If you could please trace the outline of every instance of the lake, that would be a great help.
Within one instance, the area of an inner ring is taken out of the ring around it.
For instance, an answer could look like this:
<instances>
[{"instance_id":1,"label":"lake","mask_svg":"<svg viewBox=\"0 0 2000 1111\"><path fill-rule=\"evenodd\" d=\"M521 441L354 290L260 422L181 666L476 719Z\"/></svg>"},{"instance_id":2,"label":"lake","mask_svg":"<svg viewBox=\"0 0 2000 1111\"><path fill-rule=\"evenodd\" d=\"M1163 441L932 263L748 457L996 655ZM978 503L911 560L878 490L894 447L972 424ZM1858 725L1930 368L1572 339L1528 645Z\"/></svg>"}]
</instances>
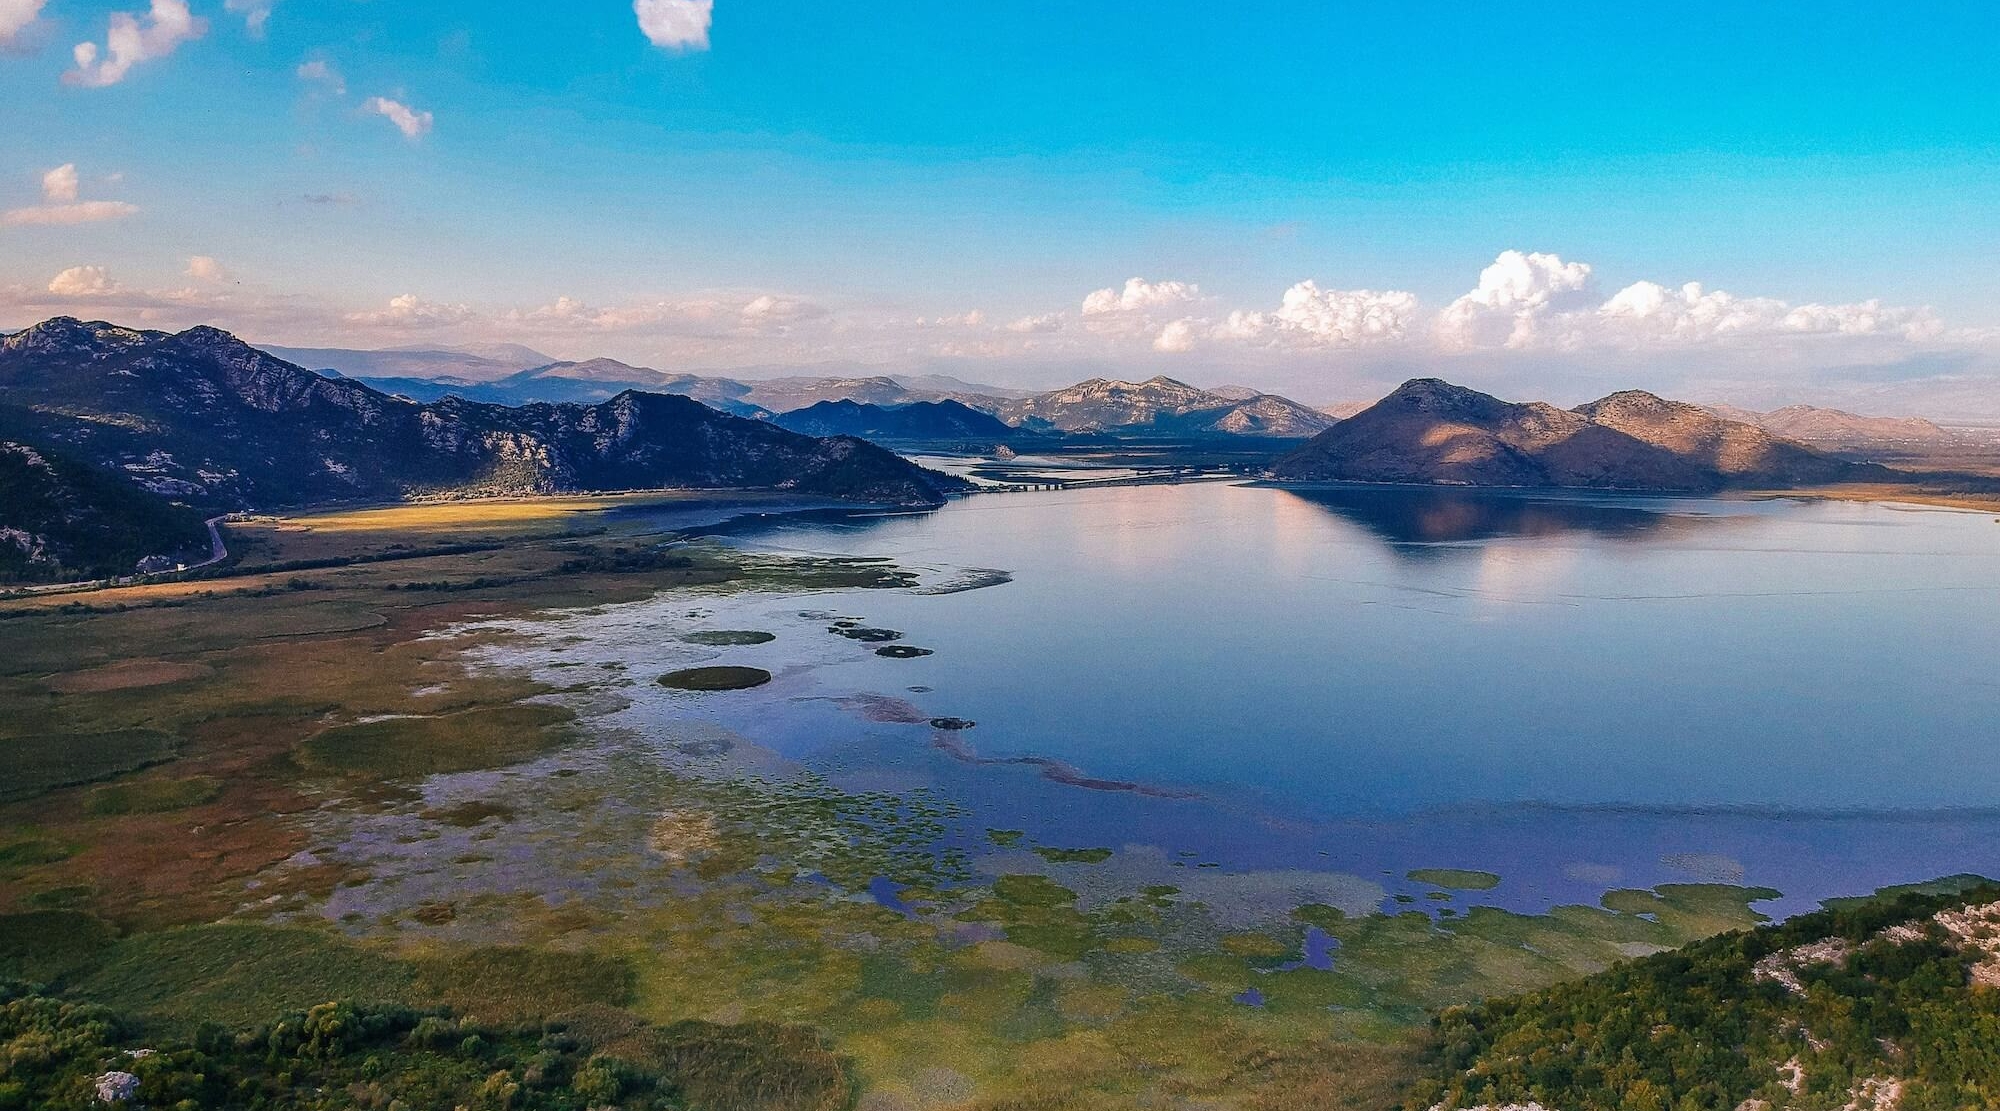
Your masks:
<instances>
[{"instance_id":1,"label":"lake","mask_svg":"<svg viewBox=\"0 0 2000 1111\"><path fill-rule=\"evenodd\" d=\"M1292 489L1215 482L978 496L920 515L805 514L725 528L728 543L765 550L886 558L923 576L920 590L678 596L560 619L543 641L582 640L565 652L661 669L706 662L767 667L777 678L765 688L719 695L643 690L619 720L665 731L703 724L835 777L876 786L942 785L983 820L1084 844L1144 845L1231 868L1327 868L1368 876L1435 864L1492 869L1510 878L1493 899L1538 906L1619 884L1704 879L1772 885L1785 905L1958 871L2000 871L2000 527L1990 514L1874 503L1659 498L1359 487ZM681 644L663 629L769 630L771 643L718 649ZM934 654L898 660L833 630L844 621ZM931 718L976 722L965 730L933 728Z\"/></svg>"}]
</instances>

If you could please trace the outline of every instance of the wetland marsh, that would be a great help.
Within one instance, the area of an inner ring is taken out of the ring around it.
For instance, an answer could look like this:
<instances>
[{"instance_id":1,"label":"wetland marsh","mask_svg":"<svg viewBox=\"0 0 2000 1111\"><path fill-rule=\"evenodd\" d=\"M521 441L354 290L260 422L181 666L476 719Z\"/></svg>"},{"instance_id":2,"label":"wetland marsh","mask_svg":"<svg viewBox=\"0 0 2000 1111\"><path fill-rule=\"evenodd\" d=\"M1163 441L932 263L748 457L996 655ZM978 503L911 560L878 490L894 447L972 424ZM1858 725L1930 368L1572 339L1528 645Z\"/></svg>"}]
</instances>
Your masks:
<instances>
[{"instance_id":1,"label":"wetland marsh","mask_svg":"<svg viewBox=\"0 0 2000 1111\"><path fill-rule=\"evenodd\" d=\"M8 795L0 814L0 972L125 1009L164 1033L213 1017L247 1024L322 1002L445 1003L468 1022L557 1022L603 1052L704 1078L702 1107L1031 1108L1389 1106L1414 1070L1413 1043L1434 1007L1550 983L1710 934L1895 883L1996 869L1995 770L1979 757L2000 718L1989 662L2000 602L1990 516L1869 504L1593 498L1200 484L977 497L913 517L709 496L402 509L232 526L244 560L233 578L0 603ZM697 1069L663 1032L692 1021L705 1033L770 1022L815 1088L779 1092Z\"/></svg>"}]
</instances>

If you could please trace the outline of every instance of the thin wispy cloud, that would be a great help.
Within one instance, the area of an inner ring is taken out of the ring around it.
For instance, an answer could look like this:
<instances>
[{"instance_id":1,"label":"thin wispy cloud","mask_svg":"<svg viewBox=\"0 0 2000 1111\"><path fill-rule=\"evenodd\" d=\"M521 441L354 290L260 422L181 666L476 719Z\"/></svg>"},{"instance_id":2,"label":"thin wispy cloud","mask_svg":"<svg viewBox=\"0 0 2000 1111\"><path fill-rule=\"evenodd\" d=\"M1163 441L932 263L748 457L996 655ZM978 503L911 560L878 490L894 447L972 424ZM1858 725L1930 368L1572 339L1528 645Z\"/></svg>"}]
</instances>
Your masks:
<instances>
[{"instance_id":1,"label":"thin wispy cloud","mask_svg":"<svg viewBox=\"0 0 2000 1111\"><path fill-rule=\"evenodd\" d=\"M119 83L138 64L170 55L183 43L201 37L207 30L207 21L192 14L185 0L152 0L150 10L142 16L124 12L112 13L103 47L92 41L79 42L72 50L76 68L63 75L66 82L80 87L99 88Z\"/></svg>"},{"instance_id":2,"label":"thin wispy cloud","mask_svg":"<svg viewBox=\"0 0 2000 1111\"><path fill-rule=\"evenodd\" d=\"M343 74L330 62L323 59L311 59L300 64L295 70L295 75L299 80L319 87L335 96L344 96L348 90Z\"/></svg>"},{"instance_id":3,"label":"thin wispy cloud","mask_svg":"<svg viewBox=\"0 0 2000 1111\"><path fill-rule=\"evenodd\" d=\"M226 0L225 10L241 16L245 20L246 29L252 37L262 38L277 0Z\"/></svg>"},{"instance_id":4,"label":"thin wispy cloud","mask_svg":"<svg viewBox=\"0 0 2000 1111\"><path fill-rule=\"evenodd\" d=\"M633 7L642 33L654 46L675 51L704 51L709 49L709 35L712 19L713 0L635 0Z\"/></svg>"},{"instance_id":5,"label":"thin wispy cloud","mask_svg":"<svg viewBox=\"0 0 2000 1111\"><path fill-rule=\"evenodd\" d=\"M119 219L136 214L139 210L136 205L120 201L80 199L80 176L74 163L67 163L44 172L42 179L43 204L15 208L0 214L0 223L9 226L55 226L94 223Z\"/></svg>"},{"instance_id":6,"label":"thin wispy cloud","mask_svg":"<svg viewBox=\"0 0 2000 1111\"><path fill-rule=\"evenodd\" d=\"M432 112L419 110L394 99L378 96L372 97L363 104L363 110L386 117L407 139L414 141L420 139L432 130L434 120Z\"/></svg>"}]
</instances>

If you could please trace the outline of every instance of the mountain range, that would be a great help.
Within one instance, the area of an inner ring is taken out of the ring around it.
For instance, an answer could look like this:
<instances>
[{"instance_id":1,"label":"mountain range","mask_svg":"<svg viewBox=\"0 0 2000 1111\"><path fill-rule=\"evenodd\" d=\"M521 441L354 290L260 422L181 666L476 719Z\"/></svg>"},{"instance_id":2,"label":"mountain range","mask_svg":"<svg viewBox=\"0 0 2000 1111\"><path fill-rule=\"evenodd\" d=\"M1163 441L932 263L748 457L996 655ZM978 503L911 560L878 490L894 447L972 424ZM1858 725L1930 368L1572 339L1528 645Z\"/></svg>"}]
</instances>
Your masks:
<instances>
[{"instance_id":1,"label":"mountain range","mask_svg":"<svg viewBox=\"0 0 2000 1111\"><path fill-rule=\"evenodd\" d=\"M943 375L798 375L746 379L667 372L604 358L515 365L537 354L525 348L474 351L301 349L269 348L290 360L358 379L375 388L421 402L449 397L507 405L541 402L600 402L627 390L681 394L735 415L766 418L831 401L847 401L886 408L949 400L995 416L1005 423L1041 435L1254 436L1304 439L1328 428L1335 416L1244 385L1204 390L1164 376L1137 383L1094 378L1060 390L1037 393L963 381Z\"/></svg>"},{"instance_id":2,"label":"mountain range","mask_svg":"<svg viewBox=\"0 0 2000 1111\"><path fill-rule=\"evenodd\" d=\"M1781 488L1894 477L1884 468L1845 461L1746 423L1723 419L1697 406L1665 400L1643 391L1624 391L1567 411L1543 402L1513 403L1436 379L1416 379L1274 462L1272 476L1294 481L1354 481L1520 487L1562 487L1687 492L1756 487Z\"/></svg>"},{"instance_id":3,"label":"mountain range","mask_svg":"<svg viewBox=\"0 0 2000 1111\"><path fill-rule=\"evenodd\" d=\"M391 396L355 381L313 373L207 326L172 334L57 318L0 339L0 440L72 466L64 478L70 489L109 489L97 480L109 476L142 496L120 510L126 517L173 503L215 511L433 495L494 495L680 487L754 487L886 503L933 506L962 484L857 438L801 436L770 423L728 415L682 396L625 391L595 405L548 403L509 407L449 397L427 404ZM24 500L0 502L0 529L24 552L53 541L23 514Z\"/></svg>"}]
</instances>

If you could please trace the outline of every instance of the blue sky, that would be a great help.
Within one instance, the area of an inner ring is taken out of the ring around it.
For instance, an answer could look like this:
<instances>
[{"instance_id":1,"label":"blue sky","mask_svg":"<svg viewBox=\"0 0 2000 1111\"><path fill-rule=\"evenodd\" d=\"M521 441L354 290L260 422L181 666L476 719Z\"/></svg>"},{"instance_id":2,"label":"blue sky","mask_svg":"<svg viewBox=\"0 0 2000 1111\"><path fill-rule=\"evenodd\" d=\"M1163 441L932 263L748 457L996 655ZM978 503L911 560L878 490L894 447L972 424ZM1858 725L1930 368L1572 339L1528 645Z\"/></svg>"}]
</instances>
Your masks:
<instances>
[{"instance_id":1,"label":"blue sky","mask_svg":"<svg viewBox=\"0 0 2000 1111\"><path fill-rule=\"evenodd\" d=\"M384 345L509 339L568 357L607 354L657 366L945 368L995 381L1045 384L1087 371L1253 380L1324 400L1359 394L1412 368L1553 394L1640 382L1744 398L1853 395L1889 407L1965 393L1964 379L1991 372L2000 302L2000 10L1989 4L1762 4L1696 12L1667 5L876 3L669 0L396 4L366 0L0 0L0 327L67 310L173 327L208 320L265 341ZM106 38L117 12L135 16L124 54ZM1084 299L1101 288L1122 294L1115 310L1085 313Z\"/></svg>"}]
</instances>

